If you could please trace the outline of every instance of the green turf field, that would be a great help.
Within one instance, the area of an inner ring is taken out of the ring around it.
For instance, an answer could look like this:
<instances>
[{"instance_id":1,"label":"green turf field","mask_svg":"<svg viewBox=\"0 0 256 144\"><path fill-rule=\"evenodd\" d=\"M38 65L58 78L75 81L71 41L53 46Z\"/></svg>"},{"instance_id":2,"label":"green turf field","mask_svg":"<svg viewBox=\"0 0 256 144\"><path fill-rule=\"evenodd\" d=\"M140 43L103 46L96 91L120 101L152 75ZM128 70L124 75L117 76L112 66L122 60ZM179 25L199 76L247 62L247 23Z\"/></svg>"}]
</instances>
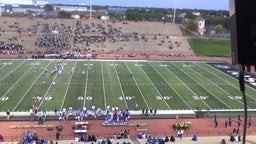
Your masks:
<instances>
[{"instance_id":1,"label":"green turf field","mask_svg":"<svg viewBox=\"0 0 256 144\"><path fill-rule=\"evenodd\" d=\"M230 40L216 39L188 39L188 41L190 45L193 49L196 55L199 56L219 56L230 57L231 55L231 44Z\"/></svg>"},{"instance_id":2,"label":"green turf field","mask_svg":"<svg viewBox=\"0 0 256 144\"><path fill-rule=\"evenodd\" d=\"M166 110L193 110L198 108L205 109L243 109L243 104L242 95L239 89L238 81L234 78L215 68L204 62L190 62L182 61L178 62L160 61L145 62L141 61L97 61L75 60L26 60L0 59L0 111L4 111L8 110L15 111L27 111L31 108L33 104L41 110L50 110L67 108L71 107L74 109L86 107L89 108L93 106L99 107L105 109L107 106L132 109L138 104L138 108L154 108ZM247 86L246 93L248 97L248 102L249 108L256 108L256 91L252 88Z\"/></svg>"}]
</instances>

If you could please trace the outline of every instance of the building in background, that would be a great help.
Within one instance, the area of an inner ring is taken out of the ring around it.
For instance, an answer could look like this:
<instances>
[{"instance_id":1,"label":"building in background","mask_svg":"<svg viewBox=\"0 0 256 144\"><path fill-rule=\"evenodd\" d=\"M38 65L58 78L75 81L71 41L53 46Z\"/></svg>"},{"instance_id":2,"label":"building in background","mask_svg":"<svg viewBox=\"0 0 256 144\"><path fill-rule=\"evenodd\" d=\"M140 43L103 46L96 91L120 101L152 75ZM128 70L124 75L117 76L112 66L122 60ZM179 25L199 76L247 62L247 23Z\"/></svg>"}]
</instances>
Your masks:
<instances>
[{"instance_id":1,"label":"building in background","mask_svg":"<svg viewBox=\"0 0 256 144\"><path fill-rule=\"evenodd\" d=\"M0 0L1 12L2 15L9 14L18 14L38 13L43 13L45 10L45 5L48 4L48 1L44 0Z\"/></svg>"},{"instance_id":2,"label":"building in background","mask_svg":"<svg viewBox=\"0 0 256 144\"><path fill-rule=\"evenodd\" d=\"M87 7L89 6L85 5L78 5L64 4L54 4L53 7L55 11L63 11L72 12L74 11L85 12L89 11Z\"/></svg>"},{"instance_id":3,"label":"building in background","mask_svg":"<svg viewBox=\"0 0 256 144\"><path fill-rule=\"evenodd\" d=\"M201 18L196 18L195 20L198 26L198 33L201 35L203 35L205 31L205 19Z\"/></svg>"}]
</instances>

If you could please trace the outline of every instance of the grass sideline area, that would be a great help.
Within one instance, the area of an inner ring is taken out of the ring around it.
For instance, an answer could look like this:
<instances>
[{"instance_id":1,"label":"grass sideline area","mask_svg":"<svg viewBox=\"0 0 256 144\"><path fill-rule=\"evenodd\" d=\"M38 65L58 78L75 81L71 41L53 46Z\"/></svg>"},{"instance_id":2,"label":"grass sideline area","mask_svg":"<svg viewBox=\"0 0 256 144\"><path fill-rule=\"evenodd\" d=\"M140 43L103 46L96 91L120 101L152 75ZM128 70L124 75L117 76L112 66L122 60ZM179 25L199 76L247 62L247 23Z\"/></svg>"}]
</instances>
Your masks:
<instances>
[{"instance_id":1,"label":"grass sideline area","mask_svg":"<svg viewBox=\"0 0 256 144\"><path fill-rule=\"evenodd\" d=\"M190 38L192 39L188 39L188 41L191 47L197 56L215 56L226 57L230 57L231 55L231 41L226 39L200 39Z\"/></svg>"}]
</instances>

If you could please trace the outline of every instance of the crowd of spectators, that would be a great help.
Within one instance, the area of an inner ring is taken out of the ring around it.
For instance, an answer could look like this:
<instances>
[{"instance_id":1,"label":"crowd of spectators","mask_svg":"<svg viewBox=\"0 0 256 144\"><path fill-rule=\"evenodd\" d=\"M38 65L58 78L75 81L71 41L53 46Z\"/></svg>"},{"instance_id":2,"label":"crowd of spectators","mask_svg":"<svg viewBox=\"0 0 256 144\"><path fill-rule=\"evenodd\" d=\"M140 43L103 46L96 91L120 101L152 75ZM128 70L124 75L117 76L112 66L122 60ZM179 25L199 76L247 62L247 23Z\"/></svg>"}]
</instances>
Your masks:
<instances>
[{"instance_id":1,"label":"crowd of spectators","mask_svg":"<svg viewBox=\"0 0 256 144\"><path fill-rule=\"evenodd\" d=\"M26 132L24 132L21 137L21 142L24 144L32 143L39 144L49 144L47 143L53 144L53 143L52 141L45 138L39 138L38 134L36 132L32 132L28 131Z\"/></svg>"},{"instance_id":2,"label":"crowd of spectators","mask_svg":"<svg viewBox=\"0 0 256 144\"><path fill-rule=\"evenodd\" d=\"M129 119L131 115L128 109L122 110L118 110L116 107L115 109L114 107L113 112L109 113L108 111L107 114L103 123L103 125L125 125L125 122Z\"/></svg>"},{"instance_id":3,"label":"crowd of spectators","mask_svg":"<svg viewBox=\"0 0 256 144\"><path fill-rule=\"evenodd\" d=\"M4 55L7 54L7 55L11 54L12 55L17 53L17 51L18 51L22 52L23 48L22 45L14 43L9 43L2 41L0 41L0 53Z\"/></svg>"},{"instance_id":4,"label":"crowd of spectators","mask_svg":"<svg viewBox=\"0 0 256 144\"><path fill-rule=\"evenodd\" d=\"M76 23L76 27L74 33L74 43L77 44L85 44L86 46L90 46L90 44L95 44L99 43L102 44L107 41L113 43L120 41L128 41L133 40L137 41L138 39L138 33L134 32L128 33L124 33L121 31L121 27L117 28L113 27L113 25L109 24L106 26L101 25L103 24L93 24L95 23L87 24L83 25L81 21L77 21Z\"/></svg>"},{"instance_id":5,"label":"crowd of spectators","mask_svg":"<svg viewBox=\"0 0 256 144\"><path fill-rule=\"evenodd\" d=\"M43 24L42 33L43 33L35 42L35 46L41 48L46 48L51 51L52 50L56 51L64 49L70 48L70 44L72 35L72 30L70 26L64 26L66 25L62 23L60 24L55 23L51 28L49 25L50 24Z\"/></svg>"},{"instance_id":6,"label":"crowd of spectators","mask_svg":"<svg viewBox=\"0 0 256 144\"><path fill-rule=\"evenodd\" d=\"M164 137L152 137L151 134L147 133L146 134L144 133L139 133L137 136L138 139L146 139L146 144L158 144L156 143L160 144L164 144L166 142L175 142L175 138L172 134L170 137L167 136L163 138Z\"/></svg>"},{"instance_id":7,"label":"crowd of spectators","mask_svg":"<svg viewBox=\"0 0 256 144\"><path fill-rule=\"evenodd\" d=\"M130 136L130 130L128 129L129 130L124 129L126 130L122 130L118 133L115 133L113 137L115 138L113 139L123 139L131 137Z\"/></svg>"},{"instance_id":8,"label":"crowd of spectators","mask_svg":"<svg viewBox=\"0 0 256 144\"><path fill-rule=\"evenodd\" d=\"M128 130L124 129L126 130L120 130L120 132L118 133L116 133L112 136L114 137L106 137L103 139L97 142L97 144L112 144L114 143L119 144L119 142L114 142L117 140L124 140L130 137L130 132L129 128ZM122 144L130 144L132 143L128 141L128 142L123 141Z\"/></svg>"},{"instance_id":9,"label":"crowd of spectators","mask_svg":"<svg viewBox=\"0 0 256 144\"><path fill-rule=\"evenodd\" d=\"M7 43L3 41L0 41L0 50L4 50L11 51L17 50L15 51L23 50L23 49L22 45L14 43Z\"/></svg>"},{"instance_id":10,"label":"crowd of spectators","mask_svg":"<svg viewBox=\"0 0 256 144\"><path fill-rule=\"evenodd\" d=\"M59 113L59 120L62 121L66 121L68 120L70 116L75 116L75 118L77 121L81 121L85 119L89 116L93 116L96 119L104 113L100 108L96 109L95 106L91 106L93 107L90 109L85 108L81 110L82 109L78 109L74 110L71 108L67 109L69 110L63 109L64 110Z\"/></svg>"},{"instance_id":11,"label":"crowd of spectators","mask_svg":"<svg viewBox=\"0 0 256 144\"><path fill-rule=\"evenodd\" d=\"M23 46L21 45L17 42L14 41L18 41L18 38L17 36L13 36L9 38L8 41L9 42L4 41L0 41L0 53L5 54L3 55L8 54L16 54L16 51L20 51L23 50ZM5 30L2 26L0 29L0 35L1 37L4 32L5 34ZM19 41L23 42L22 41L24 40L20 39Z\"/></svg>"},{"instance_id":12,"label":"crowd of spectators","mask_svg":"<svg viewBox=\"0 0 256 144\"><path fill-rule=\"evenodd\" d=\"M116 139L107 137L102 140L97 142L97 144L119 144L119 142L115 142L115 140ZM122 144L131 144L131 142L127 141L129 142L123 141Z\"/></svg>"},{"instance_id":13,"label":"crowd of spectators","mask_svg":"<svg viewBox=\"0 0 256 144\"><path fill-rule=\"evenodd\" d=\"M77 142L93 142L91 143L96 142L97 142L97 137L96 139L95 135L87 135L83 136L83 134L80 138L76 137L75 140Z\"/></svg>"},{"instance_id":14,"label":"crowd of spectators","mask_svg":"<svg viewBox=\"0 0 256 144\"><path fill-rule=\"evenodd\" d=\"M131 114L130 113L128 109L126 109L118 110L118 108L114 108L110 109L110 107L108 107L104 110L100 109L102 108L97 108L94 106L93 106L89 109L85 108L81 109L77 109L73 110L72 108L67 109L63 109L63 110L59 112L59 119L60 121L64 121L68 120L71 116L74 116L77 121L81 121L86 119L89 116L93 117L95 119L99 119L97 118L103 116L110 119L107 120L121 121L124 122L128 120L129 119ZM57 110L56 111L57 113Z\"/></svg>"},{"instance_id":15,"label":"crowd of spectators","mask_svg":"<svg viewBox=\"0 0 256 144\"><path fill-rule=\"evenodd\" d=\"M75 142L84 142L84 143L88 142L86 143L91 142L91 143L96 142L98 144L117 144L121 143L119 141L121 140L118 140L114 137L106 137L100 140L96 140L98 139L93 135L87 135L85 136L81 136L80 138L76 137L75 140ZM131 144L131 142L129 141L126 142L125 139L121 139L124 140L121 144Z\"/></svg>"}]
</instances>

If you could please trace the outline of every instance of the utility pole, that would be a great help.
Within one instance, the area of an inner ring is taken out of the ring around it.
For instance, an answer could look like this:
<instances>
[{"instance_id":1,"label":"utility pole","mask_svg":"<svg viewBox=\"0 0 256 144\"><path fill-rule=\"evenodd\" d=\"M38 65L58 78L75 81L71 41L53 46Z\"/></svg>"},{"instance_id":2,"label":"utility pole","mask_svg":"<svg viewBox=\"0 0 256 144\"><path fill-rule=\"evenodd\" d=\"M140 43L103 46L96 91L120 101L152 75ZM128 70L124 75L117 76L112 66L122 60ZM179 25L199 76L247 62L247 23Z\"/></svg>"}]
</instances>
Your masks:
<instances>
[{"instance_id":1,"label":"utility pole","mask_svg":"<svg viewBox=\"0 0 256 144\"><path fill-rule=\"evenodd\" d=\"M174 10L173 19L173 23L175 23L176 13L176 0L174 0Z\"/></svg>"},{"instance_id":2,"label":"utility pole","mask_svg":"<svg viewBox=\"0 0 256 144\"><path fill-rule=\"evenodd\" d=\"M92 18L92 1L94 0L90 0L90 21Z\"/></svg>"},{"instance_id":3,"label":"utility pole","mask_svg":"<svg viewBox=\"0 0 256 144\"><path fill-rule=\"evenodd\" d=\"M2 5L1 0L0 1L0 18L2 15L2 8L1 10Z\"/></svg>"}]
</instances>

